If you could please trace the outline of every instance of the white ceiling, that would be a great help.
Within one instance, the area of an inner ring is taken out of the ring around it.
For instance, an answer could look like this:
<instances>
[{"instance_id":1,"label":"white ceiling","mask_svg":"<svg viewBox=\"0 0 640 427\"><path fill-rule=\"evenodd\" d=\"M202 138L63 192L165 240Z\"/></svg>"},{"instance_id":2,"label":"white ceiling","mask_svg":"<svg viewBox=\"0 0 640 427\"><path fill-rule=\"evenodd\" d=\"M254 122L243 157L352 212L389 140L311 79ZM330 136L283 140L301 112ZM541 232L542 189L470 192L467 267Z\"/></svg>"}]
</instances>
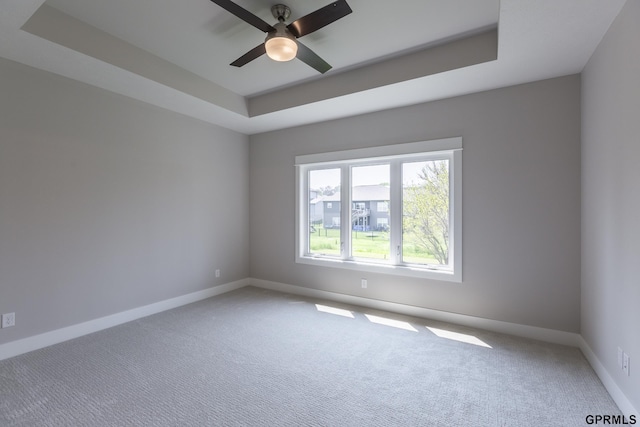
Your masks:
<instances>
[{"instance_id":1,"label":"white ceiling","mask_svg":"<svg viewBox=\"0 0 640 427\"><path fill-rule=\"evenodd\" d=\"M244 133L251 134L433 100L580 72L626 0L405 0L401 2L382 2L378 0L347 0L353 13L300 40L334 67L323 76L298 60L279 64L263 56L239 69L228 64L263 41L265 34L207 0L0 0L0 56L33 66ZM286 0L294 20L331 2L320 0ZM278 1L235 0L241 6L272 24L270 6ZM497 44L492 41L490 30L498 28Z\"/></svg>"}]
</instances>

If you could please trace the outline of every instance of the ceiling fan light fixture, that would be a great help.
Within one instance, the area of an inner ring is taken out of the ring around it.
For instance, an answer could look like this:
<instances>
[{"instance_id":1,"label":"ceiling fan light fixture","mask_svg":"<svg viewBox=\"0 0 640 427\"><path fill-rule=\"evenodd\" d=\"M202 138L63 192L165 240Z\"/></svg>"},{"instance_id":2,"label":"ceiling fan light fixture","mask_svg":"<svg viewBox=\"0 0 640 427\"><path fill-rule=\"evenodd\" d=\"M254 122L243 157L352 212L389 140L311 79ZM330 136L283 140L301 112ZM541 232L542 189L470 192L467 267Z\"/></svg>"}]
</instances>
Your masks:
<instances>
[{"instance_id":1,"label":"ceiling fan light fixture","mask_svg":"<svg viewBox=\"0 0 640 427\"><path fill-rule=\"evenodd\" d=\"M276 28L276 32L270 33L265 40L265 47L267 55L273 60L281 62L289 61L295 58L298 50L298 46L293 35L290 34L283 23L279 23L274 26Z\"/></svg>"}]
</instances>

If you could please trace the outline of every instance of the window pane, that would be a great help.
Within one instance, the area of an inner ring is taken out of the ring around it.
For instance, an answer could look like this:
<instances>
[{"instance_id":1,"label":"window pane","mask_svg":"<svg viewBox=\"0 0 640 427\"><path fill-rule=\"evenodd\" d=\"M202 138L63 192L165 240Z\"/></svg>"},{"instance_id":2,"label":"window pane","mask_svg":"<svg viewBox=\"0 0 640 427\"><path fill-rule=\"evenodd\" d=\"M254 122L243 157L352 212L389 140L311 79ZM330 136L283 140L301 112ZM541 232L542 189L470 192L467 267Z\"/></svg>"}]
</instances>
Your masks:
<instances>
[{"instance_id":1,"label":"window pane","mask_svg":"<svg viewBox=\"0 0 640 427\"><path fill-rule=\"evenodd\" d=\"M406 263L423 264L442 266L449 266L449 229L450 225L449 204L449 160L433 160L431 161L411 162L403 163L402 169L403 183L403 212L402 261Z\"/></svg>"},{"instance_id":2,"label":"window pane","mask_svg":"<svg viewBox=\"0 0 640 427\"><path fill-rule=\"evenodd\" d=\"M333 169L313 170L309 171L309 245L309 253L321 255L340 255L341 240L340 233L340 194L341 176L339 167Z\"/></svg>"},{"instance_id":3,"label":"window pane","mask_svg":"<svg viewBox=\"0 0 640 427\"><path fill-rule=\"evenodd\" d=\"M352 256L358 258L366 258L390 261L389 223L389 202L390 192L389 188L390 172L389 164L381 165L355 166L351 168L351 180L352 184L351 193L352 208L351 221L352 236L351 245Z\"/></svg>"}]
</instances>

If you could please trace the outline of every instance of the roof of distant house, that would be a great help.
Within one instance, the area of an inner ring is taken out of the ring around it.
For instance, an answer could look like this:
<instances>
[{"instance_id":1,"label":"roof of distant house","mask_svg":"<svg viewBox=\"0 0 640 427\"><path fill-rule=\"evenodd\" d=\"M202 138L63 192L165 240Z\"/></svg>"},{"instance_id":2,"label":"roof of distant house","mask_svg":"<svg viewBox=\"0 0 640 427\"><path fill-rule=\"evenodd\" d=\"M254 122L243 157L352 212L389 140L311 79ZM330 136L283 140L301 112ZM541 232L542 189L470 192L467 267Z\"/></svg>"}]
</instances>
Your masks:
<instances>
[{"instance_id":1,"label":"roof of distant house","mask_svg":"<svg viewBox=\"0 0 640 427\"><path fill-rule=\"evenodd\" d=\"M390 191L388 186L382 185L364 185L352 187L352 202L365 201L388 201L390 197ZM324 201L331 202L340 201L340 193L337 192L331 195L322 196Z\"/></svg>"}]
</instances>

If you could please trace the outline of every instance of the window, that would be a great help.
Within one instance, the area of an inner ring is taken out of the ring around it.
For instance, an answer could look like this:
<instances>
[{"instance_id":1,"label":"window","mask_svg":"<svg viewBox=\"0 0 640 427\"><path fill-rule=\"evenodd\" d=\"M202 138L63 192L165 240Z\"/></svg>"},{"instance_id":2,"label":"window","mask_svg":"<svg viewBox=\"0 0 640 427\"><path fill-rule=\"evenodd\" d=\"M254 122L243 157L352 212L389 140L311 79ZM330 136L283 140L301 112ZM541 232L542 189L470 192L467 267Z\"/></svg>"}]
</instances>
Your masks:
<instances>
[{"instance_id":1,"label":"window","mask_svg":"<svg viewBox=\"0 0 640 427\"><path fill-rule=\"evenodd\" d=\"M296 217L296 261L300 263L462 282L461 235L462 181L461 176L462 138L449 138L438 140L300 156L296 157L297 182Z\"/></svg>"}]
</instances>

